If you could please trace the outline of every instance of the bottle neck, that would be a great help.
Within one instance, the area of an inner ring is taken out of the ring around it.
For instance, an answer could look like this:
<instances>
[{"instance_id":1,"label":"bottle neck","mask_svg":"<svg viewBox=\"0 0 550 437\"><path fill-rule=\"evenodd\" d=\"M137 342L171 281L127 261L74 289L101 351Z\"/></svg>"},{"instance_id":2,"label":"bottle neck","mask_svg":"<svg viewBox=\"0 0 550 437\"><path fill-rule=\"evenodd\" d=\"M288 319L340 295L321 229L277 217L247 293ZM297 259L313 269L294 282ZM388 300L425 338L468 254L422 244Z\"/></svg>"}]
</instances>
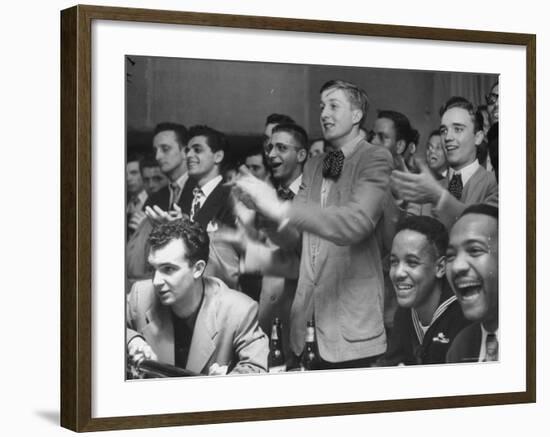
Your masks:
<instances>
[{"instance_id":1,"label":"bottle neck","mask_svg":"<svg viewBox=\"0 0 550 437\"><path fill-rule=\"evenodd\" d=\"M306 343L314 343L315 339L315 332L314 327L308 326L306 329Z\"/></svg>"}]
</instances>

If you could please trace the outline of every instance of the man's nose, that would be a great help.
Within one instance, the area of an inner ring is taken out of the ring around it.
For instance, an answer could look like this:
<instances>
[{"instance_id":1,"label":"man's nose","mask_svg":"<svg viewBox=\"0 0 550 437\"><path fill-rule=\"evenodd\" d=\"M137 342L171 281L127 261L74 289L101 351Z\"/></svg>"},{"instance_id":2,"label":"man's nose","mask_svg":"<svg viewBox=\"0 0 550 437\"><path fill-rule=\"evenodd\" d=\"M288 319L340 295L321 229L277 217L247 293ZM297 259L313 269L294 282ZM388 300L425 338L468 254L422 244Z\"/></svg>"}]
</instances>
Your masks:
<instances>
[{"instance_id":1,"label":"man's nose","mask_svg":"<svg viewBox=\"0 0 550 437\"><path fill-rule=\"evenodd\" d=\"M161 276L159 272L155 270L153 277L153 285L156 287L160 287L163 283Z\"/></svg>"}]
</instances>

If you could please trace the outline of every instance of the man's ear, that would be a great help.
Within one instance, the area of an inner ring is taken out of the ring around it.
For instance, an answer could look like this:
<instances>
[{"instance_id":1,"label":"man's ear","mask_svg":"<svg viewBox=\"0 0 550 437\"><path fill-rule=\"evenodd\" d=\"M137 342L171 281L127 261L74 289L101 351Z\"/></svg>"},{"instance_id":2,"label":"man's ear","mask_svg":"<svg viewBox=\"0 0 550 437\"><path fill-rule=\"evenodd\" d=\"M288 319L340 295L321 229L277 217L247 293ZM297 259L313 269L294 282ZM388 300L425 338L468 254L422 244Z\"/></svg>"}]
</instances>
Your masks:
<instances>
[{"instance_id":1,"label":"man's ear","mask_svg":"<svg viewBox=\"0 0 550 437\"><path fill-rule=\"evenodd\" d=\"M352 120L353 124L359 124L361 121L363 117L363 111L360 109L353 109L352 112Z\"/></svg>"},{"instance_id":2,"label":"man's ear","mask_svg":"<svg viewBox=\"0 0 550 437\"><path fill-rule=\"evenodd\" d=\"M396 153L397 155L401 155L405 152L407 145L404 139L403 139L396 141Z\"/></svg>"},{"instance_id":3,"label":"man's ear","mask_svg":"<svg viewBox=\"0 0 550 437\"><path fill-rule=\"evenodd\" d=\"M299 163L303 163L306 160L307 156L307 151L305 148L301 148L297 153L297 158Z\"/></svg>"},{"instance_id":4,"label":"man's ear","mask_svg":"<svg viewBox=\"0 0 550 437\"><path fill-rule=\"evenodd\" d=\"M203 260L198 260L193 266L193 275L194 279L199 279L204 273L206 266L206 262Z\"/></svg>"},{"instance_id":5,"label":"man's ear","mask_svg":"<svg viewBox=\"0 0 550 437\"><path fill-rule=\"evenodd\" d=\"M482 143L485 137L483 130L480 130L475 133L475 145L478 146Z\"/></svg>"},{"instance_id":6,"label":"man's ear","mask_svg":"<svg viewBox=\"0 0 550 437\"><path fill-rule=\"evenodd\" d=\"M436 261L436 276L439 280L445 276L446 266L446 257L442 255Z\"/></svg>"},{"instance_id":7,"label":"man's ear","mask_svg":"<svg viewBox=\"0 0 550 437\"><path fill-rule=\"evenodd\" d=\"M215 162L216 164L220 164L223 160L224 156L224 152L223 150L219 150L215 152L215 157L214 155Z\"/></svg>"}]
</instances>

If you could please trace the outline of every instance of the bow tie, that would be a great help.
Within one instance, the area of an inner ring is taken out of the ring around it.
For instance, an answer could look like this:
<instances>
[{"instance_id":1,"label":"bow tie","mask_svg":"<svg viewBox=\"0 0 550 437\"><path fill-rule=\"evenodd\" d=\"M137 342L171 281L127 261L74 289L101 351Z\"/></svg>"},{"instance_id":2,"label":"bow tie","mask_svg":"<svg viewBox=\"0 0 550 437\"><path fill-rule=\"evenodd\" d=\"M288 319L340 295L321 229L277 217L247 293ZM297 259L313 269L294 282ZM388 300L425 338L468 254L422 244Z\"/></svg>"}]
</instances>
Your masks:
<instances>
[{"instance_id":1,"label":"bow tie","mask_svg":"<svg viewBox=\"0 0 550 437\"><path fill-rule=\"evenodd\" d=\"M344 159L345 158L343 152L339 150L329 152L324 158L323 163L323 177L337 180L339 177L342 171Z\"/></svg>"},{"instance_id":2,"label":"bow tie","mask_svg":"<svg viewBox=\"0 0 550 437\"><path fill-rule=\"evenodd\" d=\"M282 200L293 200L294 196L294 193L289 189L280 187L277 191L277 193L278 197Z\"/></svg>"}]
</instances>

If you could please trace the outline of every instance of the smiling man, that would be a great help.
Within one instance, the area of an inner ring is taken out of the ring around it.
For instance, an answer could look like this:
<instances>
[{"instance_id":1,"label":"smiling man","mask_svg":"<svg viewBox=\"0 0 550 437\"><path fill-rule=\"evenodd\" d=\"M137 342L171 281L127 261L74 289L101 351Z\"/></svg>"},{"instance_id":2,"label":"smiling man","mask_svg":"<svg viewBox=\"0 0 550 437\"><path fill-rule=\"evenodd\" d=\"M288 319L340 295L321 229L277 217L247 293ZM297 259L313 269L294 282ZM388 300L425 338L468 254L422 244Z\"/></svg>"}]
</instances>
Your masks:
<instances>
[{"instance_id":1,"label":"smiling man","mask_svg":"<svg viewBox=\"0 0 550 437\"><path fill-rule=\"evenodd\" d=\"M183 190L181 201L181 209L183 213L188 215L192 221L198 221L206 230L215 231L220 223L233 227L235 222L230 195L231 189L222 184L221 168L224 160L227 141L224 134L210 127L202 125L190 127L189 133L190 139L186 148L187 167L190 180Z\"/></svg>"},{"instance_id":2,"label":"smiling man","mask_svg":"<svg viewBox=\"0 0 550 437\"><path fill-rule=\"evenodd\" d=\"M448 234L444 226L435 219L425 216L409 216L398 224L391 251L390 264L390 276L396 295L399 307L395 313L392 333L389 340L388 351L378 365L392 365L403 364L408 365L445 363L448 349L455 336L469 323L464 317L459 304L449 287L445 278L445 253L448 242Z\"/></svg>"},{"instance_id":3,"label":"smiling man","mask_svg":"<svg viewBox=\"0 0 550 437\"><path fill-rule=\"evenodd\" d=\"M252 200L257 210L278 224L279 235L302 245L298 284L290 315L290 346L296 357L301 355L306 340L306 322L314 318L321 368L326 369L365 367L371 365L386 349L386 338L383 320L383 278L380 249L375 234L389 194L389 178L393 162L389 150L369 144L359 132L367 113L368 99L364 90L351 83L340 80L331 80L322 86L320 92L320 121L324 137L331 146L331 152L312 159L306 163L299 192L292 201L282 201L273 188L251 176L243 176L236 183L237 188Z\"/></svg>"},{"instance_id":4,"label":"smiling man","mask_svg":"<svg viewBox=\"0 0 550 437\"><path fill-rule=\"evenodd\" d=\"M446 177L447 173L447 161L443 147L439 130L435 130L431 132L426 145L426 161L433 175L438 179Z\"/></svg>"},{"instance_id":5,"label":"smiling man","mask_svg":"<svg viewBox=\"0 0 550 437\"><path fill-rule=\"evenodd\" d=\"M410 202L423 203L431 203L433 207L431 213L450 229L467 205L481 203L498 206L498 187L494 174L488 171L480 165L476 157L477 153L477 148L483 140L483 121L481 116L469 101L461 97L451 97L441 111L440 135L446 155L449 168L447 178L438 182L433 176L428 166L419 162L421 169L419 175L395 170L392 174L392 187L399 193L399 197Z\"/></svg>"},{"instance_id":6,"label":"smiling man","mask_svg":"<svg viewBox=\"0 0 550 437\"><path fill-rule=\"evenodd\" d=\"M154 279L135 283L128 297L127 306L127 352L132 362L137 363L144 359L157 360L203 374L248 373L266 372L267 368L268 344L267 338L258 326L257 317L257 304L245 295L230 289L219 279L203 276L209 256L209 236L201 226L186 219L182 219L159 225L153 230L149 238L151 247L148 260L154 270Z\"/></svg>"},{"instance_id":7,"label":"smiling man","mask_svg":"<svg viewBox=\"0 0 550 437\"><path fill-rule=\"evenodd\" d=\"M447 277L467 319L475 323L458 334L447 355L447 362L482 361L498 361L499 326L498 301L498 209L492 206L480 204L468 207L453 227L450 234L450 242L447 251Z\"/></svg>"}]
</instances>

